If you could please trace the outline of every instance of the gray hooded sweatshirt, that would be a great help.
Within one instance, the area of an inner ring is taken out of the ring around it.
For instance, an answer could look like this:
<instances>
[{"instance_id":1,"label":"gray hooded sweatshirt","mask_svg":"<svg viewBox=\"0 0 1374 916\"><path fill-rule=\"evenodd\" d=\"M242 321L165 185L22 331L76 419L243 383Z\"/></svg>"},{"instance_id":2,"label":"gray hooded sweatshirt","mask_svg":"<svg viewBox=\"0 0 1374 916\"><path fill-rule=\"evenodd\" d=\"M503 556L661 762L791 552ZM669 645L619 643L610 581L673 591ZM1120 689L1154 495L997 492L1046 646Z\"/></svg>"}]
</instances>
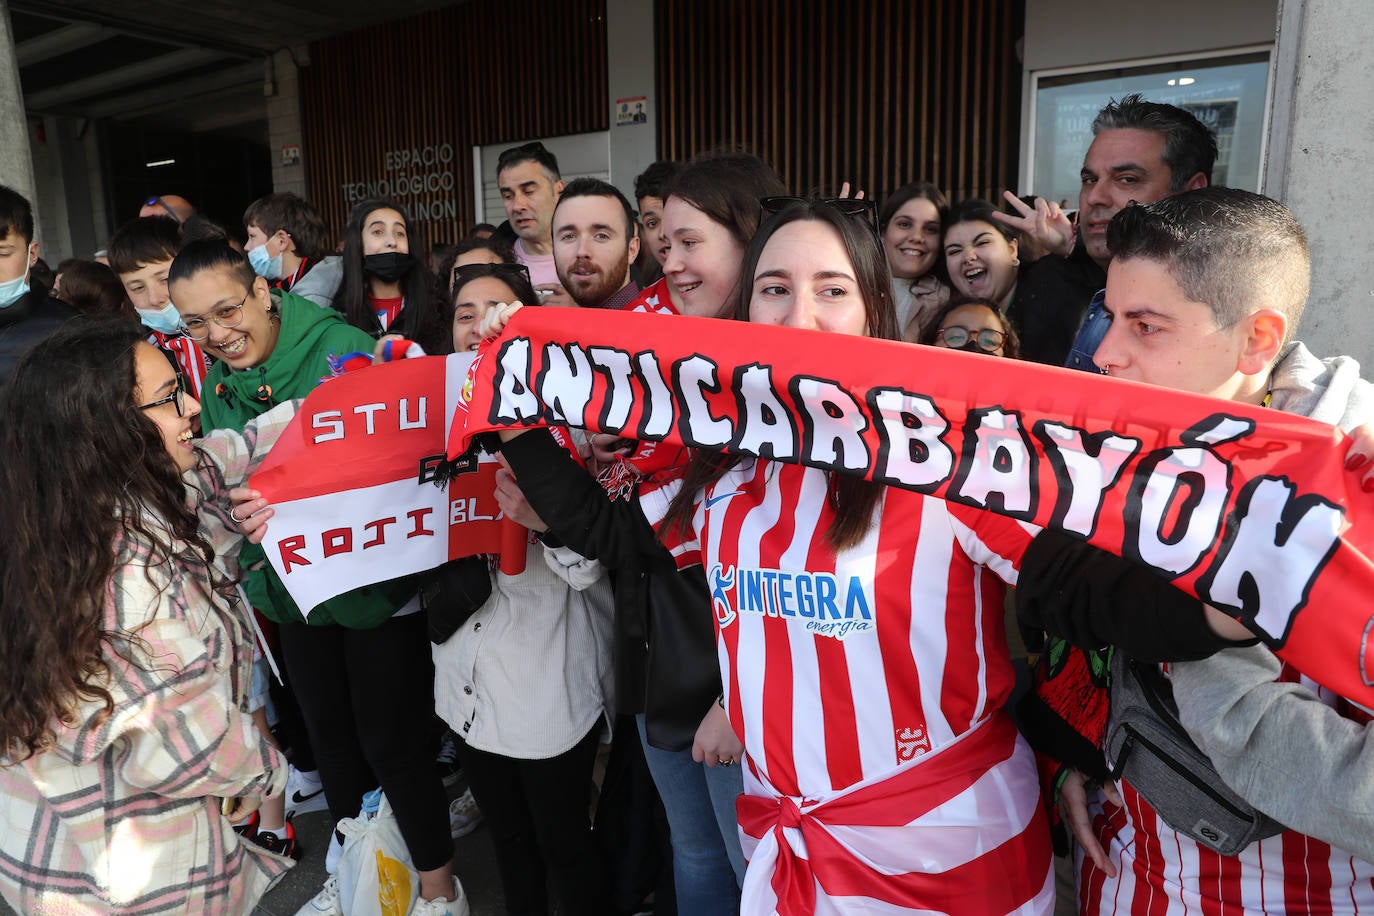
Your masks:
<instances>
[{"instance_id":1,"label":"gray hooded sweatshirt","mask_svg":"<svg viewBox=\"0 0 1374 916\"><path fill-rule=\"evenodd\" d=\"M1205 660L1172 664L1171 679L1182 723L1228 785L1257 808L1292 829L1374 862L1374 730L1342 716L1302 684L1278 682L1282 662L1263 645L1226 649ZM1299 342L1288 345L1272 370L1270 407L1338 426L1347 431L1374 422L1374 387L1360 378L1358 362L1348 357L1319 360ZM1372 596L1352 594L1351 601L1368 602Z\"/></svg>"}]
</instances>

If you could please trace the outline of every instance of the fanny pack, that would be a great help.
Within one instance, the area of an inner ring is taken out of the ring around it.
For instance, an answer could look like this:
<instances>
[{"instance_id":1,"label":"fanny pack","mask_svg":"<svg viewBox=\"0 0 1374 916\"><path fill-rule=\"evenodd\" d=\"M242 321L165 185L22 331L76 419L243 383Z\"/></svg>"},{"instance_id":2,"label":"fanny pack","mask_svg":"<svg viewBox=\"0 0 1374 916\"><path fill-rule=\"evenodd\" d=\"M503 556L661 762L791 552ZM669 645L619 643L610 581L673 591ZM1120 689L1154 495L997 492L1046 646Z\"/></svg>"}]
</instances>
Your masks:
<instances>
[{"instance_id":1,"label":"fanny pack","mask_svg":"<svg viewBox=\"0 0 1374 916\"><path fill-rule=\"evenodd\" d=\"M485 604L492 592L491 576L485 555L476 555L449 561L420 575L420 599L426 613L429 639L436 645L444 643L462 625Z\"/></svg>"},{"instance_id":2,"label":"fanny pack","mask_svg":"<svg viewBox=\"0 0 1374 916\"><path fill-rule=\"evenodd\" d=\"M1114 764L1111 775L1114 780L1125 778L1171 828L1221 855L1234 856L1250 844L1282 832L1285 827L1259 811L1227 786L1206 756L1190 738L1178 718L1177 708L1170 690L1155 665L1138 662L1117 651L1112 662L1111 716L1107 736L1107 751Z\"/></svg>"}]
</instances>

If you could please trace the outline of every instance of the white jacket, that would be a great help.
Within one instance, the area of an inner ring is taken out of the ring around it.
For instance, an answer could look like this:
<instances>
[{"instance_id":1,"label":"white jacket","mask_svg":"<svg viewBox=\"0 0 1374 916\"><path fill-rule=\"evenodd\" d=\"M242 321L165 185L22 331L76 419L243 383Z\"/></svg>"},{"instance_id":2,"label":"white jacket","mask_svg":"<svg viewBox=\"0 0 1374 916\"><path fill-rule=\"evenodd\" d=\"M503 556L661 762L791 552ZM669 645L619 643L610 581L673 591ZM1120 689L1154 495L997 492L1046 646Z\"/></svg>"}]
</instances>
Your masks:
<instances>
[{"instance_id":1,"label":"white jacket","mask_svg":"<svg viewBox=\"0 0 1374 916\"><path fill-rule=\"evenodd\" d=\"M565 547L551 548L537 544L529 546L526 571L514 577L493 571L491 598L443 644L434 646L436 712L470 745L485 752L521 759L546 759L567 751L579 742L613 706L611 645L612 595L601 565Z\"/></svg>"}]
</instances>

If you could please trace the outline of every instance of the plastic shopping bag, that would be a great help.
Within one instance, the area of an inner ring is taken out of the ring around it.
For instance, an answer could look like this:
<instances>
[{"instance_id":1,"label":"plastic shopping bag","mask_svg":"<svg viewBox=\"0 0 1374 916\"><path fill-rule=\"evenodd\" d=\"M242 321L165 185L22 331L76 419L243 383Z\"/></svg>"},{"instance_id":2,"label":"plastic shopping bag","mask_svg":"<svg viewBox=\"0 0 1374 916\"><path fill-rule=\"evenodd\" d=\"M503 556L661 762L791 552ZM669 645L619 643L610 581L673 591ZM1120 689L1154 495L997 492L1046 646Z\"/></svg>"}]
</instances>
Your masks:
<instances>
[{"instance_id":1,"label":"plastic shopping bag","mask_svg":"<svg viewBox=\"0 0 1374 916\"><path fill-rule=\"evenodd\" d=\"M419 897L419 878L399 830L396 818L385 795L376 790L381 796L375 814L343 819L336 825L344 840L337 873L342 911L353 916L407 916ZM369 807L365 800L364 811Z\"/></svg>"}]
</instances>

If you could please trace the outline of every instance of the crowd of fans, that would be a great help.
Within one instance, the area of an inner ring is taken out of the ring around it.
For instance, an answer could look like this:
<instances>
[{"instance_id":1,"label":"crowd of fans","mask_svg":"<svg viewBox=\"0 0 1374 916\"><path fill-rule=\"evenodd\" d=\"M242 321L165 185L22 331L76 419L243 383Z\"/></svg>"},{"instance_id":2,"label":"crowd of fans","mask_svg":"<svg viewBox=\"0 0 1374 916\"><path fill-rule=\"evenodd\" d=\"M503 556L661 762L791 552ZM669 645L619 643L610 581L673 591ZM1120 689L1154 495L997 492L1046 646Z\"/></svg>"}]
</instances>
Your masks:
<instances>
[{"instance_id":1,"label":"crowd of fans","mask_svg":"<svg viewBox=\"0 0 1374 916\"><path fill-rule=\"evenodd\" d=\"M1371 393L1351 358L1318 359L1294 339L1310 283L1306 235L1283 205L1254 193L1211 186L1216 138L1185 110L1128 95L1097 113L1076 209L1037 197L954 201L918 180L885 196L798 197L764 161L736 152L654 164L636 179L634 203L604 180L562 180L555 157L538 142L506 150L496 168L507 220L425 251L403 205L383 197L358 202L337 240L308 200L282 192L252 202L233 231L204 219L180 196L152 196L96 259L66 259L45 277L28 200L0 188L0 672L0 895L20 912L248 912L300 853L292 819L322 809L335 821L357 815L365 793L381 786L421 883L414 914L459 913L452 839L487 825L509 914L740 913L1354 912L1374 906L1374 763L1365 760L1369 712L1281 661L1244 626L1140 566L1052 529L816 468L629 440L593 431L502 431L495 498L529 532L524 572L508 576L487 556L353 590L311 609L298 608L260 547L274 511L247 482L306 394L340 372L340 357L403 339L413 355L463 353L498 335L519 308L566 307L709 318L724 336L736 320L910 343L892 381L920 376L925 346L964 351L970 375L1003 358L1066 367L1313 417L1356 434L1347 468L1369 466ZM842 638L806 630L786 615L714 613L716 569L765 569L852 583L876 623ZM1110 736L1129 689L1150 693L1160 728L1193 753L1133 750L1133 770ZM342 913L336 876L300 912Z\"/></svg>"}]
</instances>

